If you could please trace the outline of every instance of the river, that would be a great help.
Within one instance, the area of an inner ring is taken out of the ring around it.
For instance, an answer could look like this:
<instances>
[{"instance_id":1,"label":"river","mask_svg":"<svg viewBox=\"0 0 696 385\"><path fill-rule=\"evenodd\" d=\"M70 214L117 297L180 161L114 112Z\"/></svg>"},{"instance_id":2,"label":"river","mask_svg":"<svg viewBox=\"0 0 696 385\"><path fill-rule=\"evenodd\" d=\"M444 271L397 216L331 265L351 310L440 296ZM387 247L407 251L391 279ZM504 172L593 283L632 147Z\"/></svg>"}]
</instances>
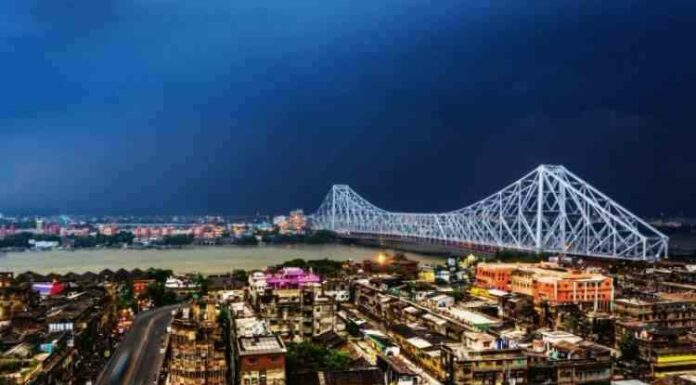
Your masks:
<instances>
[{"instance_id":1,"label":"river","mask_svg":"<svg viewBox=\"0 0 696 385\"><path fill-rule=\"evenodd\" d=\"M229 272L234 269L260 269L270 265L275 265L291 259L300 258L308 260L314 259L347 260L360 261L366 259L374 258L379 250L357 246L335 245L295 245L291 246L264 246L242 247L237 246L197 247L165 250L147 249L143 250L129 249L90 249L69 251L65 250L15 252L0 254L0 271L11 271L18 273L29 271L45 274L52 272L62 274L69 272L82 273L87 271L98 272L107 268L113 270L124 268L128 270L136 268L145 269L150 267L171 269L178 273L199 272L205 274ZM413 253L404 253L408 258L431 264L443 263L444 258Z\"/></svg>"}]
</instances>

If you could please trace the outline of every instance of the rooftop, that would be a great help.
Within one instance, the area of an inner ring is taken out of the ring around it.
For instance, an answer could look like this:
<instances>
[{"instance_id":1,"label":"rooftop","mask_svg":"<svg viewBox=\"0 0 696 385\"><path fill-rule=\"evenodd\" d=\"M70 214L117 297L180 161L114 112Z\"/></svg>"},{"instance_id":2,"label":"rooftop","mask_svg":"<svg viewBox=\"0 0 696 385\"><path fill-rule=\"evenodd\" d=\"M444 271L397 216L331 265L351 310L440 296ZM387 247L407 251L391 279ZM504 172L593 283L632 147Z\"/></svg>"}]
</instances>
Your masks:
<instances>
[{"instance_id":1,"label":"rooftop","mask_svg":"<svg viewBox=\"0 0 696 385\"><path fill-rule=\"evenodd\" d=\"M468 310L457 307L453 307L445 310L451 316L458 320L460 320L470 324L477 325L489 325L496 324L500 322L500 320L478 313Z\"/></svg>"},{"instance_id":2,"label":"rooftop","mask_svg":"<svg viewBox=\"0 0 696 385\"><path fill-rule=\"evenodd\" d=\"M273 335L271 336L249 337L240 337L238 340L239 354L243 356L265 354L286 353L286 349L284 344L278 336Z\"/></svg>"},{"instance_id":3,"label":"rooftop","mask_svg":"<svg viewBox=\"0 0 696 385\"><path fill-rule=\"evenodd\" d=\"M271 274L266 274L265 278L268 285L277 287L294 286L298 286L321 283L321 278L310 270L309 272L305 272L302 268L290 267L285 267L281 271Z\"/></svg>"}]
</instances>

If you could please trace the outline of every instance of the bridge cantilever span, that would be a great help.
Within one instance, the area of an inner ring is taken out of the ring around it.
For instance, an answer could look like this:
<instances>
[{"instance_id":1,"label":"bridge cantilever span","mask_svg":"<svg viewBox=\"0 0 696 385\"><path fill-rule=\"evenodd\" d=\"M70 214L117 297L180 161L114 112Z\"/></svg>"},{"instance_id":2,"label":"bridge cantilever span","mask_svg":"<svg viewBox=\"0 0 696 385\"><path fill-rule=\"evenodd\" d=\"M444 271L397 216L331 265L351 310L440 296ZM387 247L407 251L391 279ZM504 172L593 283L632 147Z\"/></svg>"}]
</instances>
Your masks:
<instances>
[{"instance_id":1,"label":"bridge cantilever span","mask_svg":"<svg viewBox=\"0 0 696 385\"><path fill-rule=\"evenodd\" d=\"M497 248L633 260L652 261L667 256L669 238L563 167L555 165L541 165L525 176L501 190L480 201L459 210L435 214L390 212L374 206L346 185L334 185L318 209L310 218L313 228L333 231L341 235L359 234L378 237L383 236L400 237L418 240L479 245Z\"/></svg>"}]
</instances>

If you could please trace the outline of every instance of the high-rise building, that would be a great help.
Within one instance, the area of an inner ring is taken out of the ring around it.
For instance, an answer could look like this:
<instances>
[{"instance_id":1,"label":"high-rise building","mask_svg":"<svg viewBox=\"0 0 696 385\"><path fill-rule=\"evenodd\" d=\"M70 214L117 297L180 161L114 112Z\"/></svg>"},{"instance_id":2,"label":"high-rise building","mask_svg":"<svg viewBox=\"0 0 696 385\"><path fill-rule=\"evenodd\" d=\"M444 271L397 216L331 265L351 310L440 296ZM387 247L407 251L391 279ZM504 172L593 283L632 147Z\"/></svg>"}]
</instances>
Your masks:
<instances>
[{"instance_id":1,"label":"high-rise building","mask_svg":"<svg viewBox=\"0 0 696 385\"><path fill-rule=\"evenodd\" d=\"M169 362L170 384L175 385L226 385L228 376L228 365L225 354L225 345L218 323L218 313L215 303L204 298L201 300L181 309L172 322L170 339L171 357Z\"/></svg>"},{"instance_id":2,"label":"high-rise building","mask_svg":"<svg viewBox=\"0 0 696 385\"><path fill-rule=\"evenodd\" d=\"M252 275L252 299L259 314L269 321L271 331L280 335L287 340L303 340L318 336L333 330L336 304L335 298L322 294L321 283L321 278L310 271L305 271L300 268L284 268L280 272L265 274L263 277L259 274Z\"/></svg>"}]
</instances>

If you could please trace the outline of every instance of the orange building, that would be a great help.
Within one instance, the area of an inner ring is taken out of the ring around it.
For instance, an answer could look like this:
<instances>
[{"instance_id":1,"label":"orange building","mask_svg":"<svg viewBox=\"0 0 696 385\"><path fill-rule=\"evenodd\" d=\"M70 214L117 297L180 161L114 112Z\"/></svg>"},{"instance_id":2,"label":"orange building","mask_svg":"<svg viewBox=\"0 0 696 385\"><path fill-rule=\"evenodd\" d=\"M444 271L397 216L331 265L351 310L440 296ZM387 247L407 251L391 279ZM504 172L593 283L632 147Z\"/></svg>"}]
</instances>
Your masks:
<instances>
[{"instance_id":1,"label":"orange building","mask_svg":"<svg viewBox=\"0 0 696 385\"><path fill-rule=\"evenodd\" d=\"M520 267L520 264L490 263L479 263L476 268L476 286L489 289L495 289L509 291L511 290L511 277L512 271Z\"/></svg>"},{"instance_id":2,"label":"orange building","mask_svg":"<svg viewBox=\"0 0 696 385\"><path fill-rule=\"evenodd\" d=\"M563 269L554 265L540 264L501 264L482 263L477 266L476 281L478 287L499 289L529 296L533 298L536 305L545 302L551 305L576 304L585 307L591 307L595 310L609 310L614 297L613 283L612 278L601 274L584 271Z\"/></svg>"},{"instance_id":3,"label":"orange building","mask_svg":"<svg viewBox=\"0 0 696 385\"><path fill-rule=\"evenodd\" d=\"M601 274L577 271L537 268L533 268L531 293L536 304L546 302L551 305L576 304L585 307L591 307L596 311L600 310L608 311L614 296L613 282L612 278ZM514 279L513 291L526 295L530 288L516 285L522 280ZM529 274L523 270L520 270L520 274ZM514 271L513 278L517 275L518 271Z\"/></svg>"}]
</instances>

